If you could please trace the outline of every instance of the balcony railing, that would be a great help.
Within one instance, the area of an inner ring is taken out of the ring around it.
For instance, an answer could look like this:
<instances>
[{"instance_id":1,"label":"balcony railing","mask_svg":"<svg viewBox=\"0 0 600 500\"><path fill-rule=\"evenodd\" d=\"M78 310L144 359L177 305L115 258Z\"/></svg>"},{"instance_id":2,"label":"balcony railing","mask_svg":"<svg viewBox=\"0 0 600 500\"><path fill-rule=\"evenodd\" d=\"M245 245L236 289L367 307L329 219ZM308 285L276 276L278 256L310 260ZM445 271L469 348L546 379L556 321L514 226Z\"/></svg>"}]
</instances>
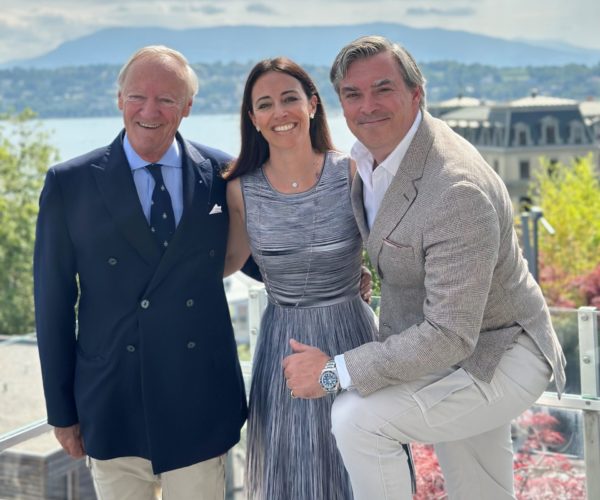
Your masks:
<instances>
[{"instance_id":1,"label":"balcony railing","mask_svg":"<svg viewBox=\"0 0 600 500\"><path fill-rule=\"evenodd\" d=\"M45 418L41 380L35 335L0 340L0 499L95 499L88 472L83 461L72 460L64 454L54 439ZM538 399L536 407L556 419L558 430L565 440L545 449L544 453L566 458L573 467L573 474L585 483L582 487L589 499L600 498L600 390L600 357L598 352L599 314L595 308L584 307L579 309L551 309L554 324L567 357L567 393L559 400L552 386ZM250 359L241 361L248 388L251 371L251 361L259 332L260 318L266 304L266 296L262 288L252 288L249 293L249 299L241 305L245 319L242 325L236 315L236 306L232 305L232 315L244 342L249 342ZM231 500L243 498L243 472L245 452L245 439L230 453L226 497ZM533 431L527 429L514 437L517 452L525 436ZM544 472L543 481L554 481L559 472Z\"/></svg>"}]
</instances>

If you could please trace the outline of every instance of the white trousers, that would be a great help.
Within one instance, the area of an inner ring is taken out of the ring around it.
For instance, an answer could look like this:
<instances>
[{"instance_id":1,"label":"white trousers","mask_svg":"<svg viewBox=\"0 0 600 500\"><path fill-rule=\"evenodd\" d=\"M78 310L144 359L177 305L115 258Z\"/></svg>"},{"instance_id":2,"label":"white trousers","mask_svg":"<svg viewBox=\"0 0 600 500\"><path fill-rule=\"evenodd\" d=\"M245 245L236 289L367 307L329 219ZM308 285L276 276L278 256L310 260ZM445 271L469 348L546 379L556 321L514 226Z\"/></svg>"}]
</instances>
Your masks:
<instances>
[{"instance_id":1,"label":"white trousers","mask_svg":"<svg viewBox=\"0 0 600 500\"><path fill-rule=\"evenodd\" d=\"M551 376L550 366L529 337L523 333L503 356L490 384L475 379L461 368L454 368L407 383L387 387L362 398L356 391L345 391L337 397L332 408L332 430L352 483L355 500L391 500L412 498L407 458L400 443L433 443L443 472L449 499L471 500L514 499L513 478L513 453L510 432L510 422L533 404L546 388Z\"/></svg>"},{"instance_id":2,"label":"white trousers","mask_svg":"<svg viewBox=\"0 0 600 500\"><path fill-rule=\"evenodd\" d=\"M157 494L162 490L162 500L223 500L225 495L225 455L157 475L153 473L150 461L139 457L123 457L107 460L97 460L90 457L89 463L98 500L154 500L161 497Z\"/></svg>"}]
</instances>

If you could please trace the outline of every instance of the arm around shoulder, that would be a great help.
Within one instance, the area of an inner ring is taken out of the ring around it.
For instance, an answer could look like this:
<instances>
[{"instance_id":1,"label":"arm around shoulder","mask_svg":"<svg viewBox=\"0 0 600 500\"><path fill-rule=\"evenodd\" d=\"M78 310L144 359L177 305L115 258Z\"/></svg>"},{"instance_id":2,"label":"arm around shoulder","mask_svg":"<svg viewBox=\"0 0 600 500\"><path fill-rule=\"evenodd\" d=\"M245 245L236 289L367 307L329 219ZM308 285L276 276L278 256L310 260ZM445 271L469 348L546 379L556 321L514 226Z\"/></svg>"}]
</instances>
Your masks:
<instances>
[{"instance_id":1,"label":"arm around shoulder","mask_svg":"<svg viewBox=\"0 0 600 500\"><path fill-rule=\"evenodd\" d=\"M245 224L245 212L240 179L236 178L228 182L227 187L227 202L230 217L224 276L225 277L241 269L241 268L247 260L250 254L250 249Z\"/></svg>"}]
</instances>

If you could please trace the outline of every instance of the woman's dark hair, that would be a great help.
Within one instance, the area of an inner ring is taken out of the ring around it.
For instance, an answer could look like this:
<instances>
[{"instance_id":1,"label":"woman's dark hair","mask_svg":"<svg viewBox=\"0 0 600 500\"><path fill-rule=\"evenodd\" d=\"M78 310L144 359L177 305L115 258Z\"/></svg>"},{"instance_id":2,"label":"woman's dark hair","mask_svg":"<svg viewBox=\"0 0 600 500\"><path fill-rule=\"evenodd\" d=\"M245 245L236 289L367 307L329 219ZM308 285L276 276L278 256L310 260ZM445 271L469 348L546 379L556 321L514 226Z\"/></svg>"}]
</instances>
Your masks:
<instances>
[{"instance_id":1,"label":"woman's dark hair","mask_svg":"<svg viewBox=\"0 0 600 500\"><path fill-rule=\"evenodd\" d=\"M320 153L324 153L333 148L330 132L327 124L325 112L317 88L308 74L296 63L284 56L271 59L265 59L256 64L250 72L245 85L242 102L240 119L241 129L241 149L238 158L231 163L224 175L228 180L233 179L260 167L269 157L269 145L262 135L257 131L249 115L252 110L252 91L256 82L260 77L269 72L278 72L287 74L299 81L308 99L315 95L317 100L314 118L310 120L309 134L313 149Z\"/></svg>"}]
</instances>

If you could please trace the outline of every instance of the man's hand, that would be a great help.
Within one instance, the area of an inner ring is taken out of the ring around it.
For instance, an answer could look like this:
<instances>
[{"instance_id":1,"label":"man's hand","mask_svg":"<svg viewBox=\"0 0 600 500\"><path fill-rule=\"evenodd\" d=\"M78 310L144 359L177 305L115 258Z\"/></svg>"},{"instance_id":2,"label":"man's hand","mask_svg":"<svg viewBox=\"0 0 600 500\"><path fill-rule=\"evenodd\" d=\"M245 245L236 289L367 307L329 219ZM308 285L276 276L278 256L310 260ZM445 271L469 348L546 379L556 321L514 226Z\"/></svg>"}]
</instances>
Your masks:
<instances>
[{"instance_id":1,"label":"man's hand","mask_svg":"<svg viewBox=\"0 0 600 500\"><path fill-rule=\"evenodd\" d=\"M361 298L369 305L371 301L372 291L372 275L370 271L366 266L362 265L361 267L360 290Z\"/></svg>"},{"instance_id":2,"label":"man's hand","mask_svg":"<svg viewBox=\"0 0 600 500\"><path fill-rule=\"evenodd\" d=\"M69 427L55 427L54 430L55 436L67 454L74 458L80 458L85 456L85 450L80 432L80 424L76 424Z\"/></svg>"},{"instance_id":3,"label":"man's hand","mask_svg":"<svg viewBox=\"0 0 600 500\"><path fill-rule=\"evenodd\" d=\"M293 353L285 358L282 363L287 384L293 393L294 397L309 399L314 399L322 397L327 394L321 387L319 383L319 378L322 370L330 357L314 346L305 345L291 338L290 343Z\"/></svg>"}]
</instances>

